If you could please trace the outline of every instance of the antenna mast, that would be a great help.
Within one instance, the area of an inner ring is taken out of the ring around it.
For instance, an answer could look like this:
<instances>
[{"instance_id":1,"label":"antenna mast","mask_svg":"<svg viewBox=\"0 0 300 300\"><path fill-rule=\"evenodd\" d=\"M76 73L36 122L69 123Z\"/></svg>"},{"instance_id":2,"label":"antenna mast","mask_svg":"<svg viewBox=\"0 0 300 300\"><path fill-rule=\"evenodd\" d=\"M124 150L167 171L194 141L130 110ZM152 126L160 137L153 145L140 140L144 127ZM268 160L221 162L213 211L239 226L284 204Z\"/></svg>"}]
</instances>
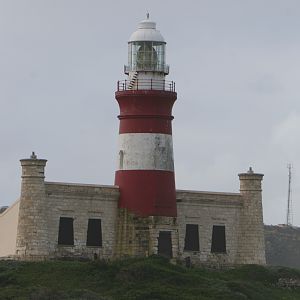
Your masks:
<instances>
[{"instance_id":1,"label":"antenna mast","mask_svg":"<svg viewBox=\"0 0 300 300\"><path fill-rule=\"evenodd\" d=\"M292 214L292 207L291 190L291 178L292 180L291 168L293 167L289 163L287 167L289 171L288 176L288 199L287 208L286 225L288 226L292 226L293 221Z\"/></svg>"}]
</instances>

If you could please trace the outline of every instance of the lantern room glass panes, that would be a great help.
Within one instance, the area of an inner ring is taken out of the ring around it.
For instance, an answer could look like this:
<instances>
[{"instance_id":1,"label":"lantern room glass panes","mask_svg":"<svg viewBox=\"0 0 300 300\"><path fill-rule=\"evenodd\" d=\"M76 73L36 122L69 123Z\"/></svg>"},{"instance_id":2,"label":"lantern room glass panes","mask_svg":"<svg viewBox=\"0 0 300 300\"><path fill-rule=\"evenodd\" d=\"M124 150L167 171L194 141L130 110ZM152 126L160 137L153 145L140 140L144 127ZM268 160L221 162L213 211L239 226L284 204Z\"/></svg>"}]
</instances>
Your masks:
<instances>
[{"instance_id":1,"label":"lantern room glass panes","mask_svg":"<svg viewBox=\"0 0 300 300\"><path fill-rule=\"evenodd\" d=\"M128 57L128 63L129 71L150 71L165 72L165 42L141 41L129 42Z\"/></svg>"}]
</instances>

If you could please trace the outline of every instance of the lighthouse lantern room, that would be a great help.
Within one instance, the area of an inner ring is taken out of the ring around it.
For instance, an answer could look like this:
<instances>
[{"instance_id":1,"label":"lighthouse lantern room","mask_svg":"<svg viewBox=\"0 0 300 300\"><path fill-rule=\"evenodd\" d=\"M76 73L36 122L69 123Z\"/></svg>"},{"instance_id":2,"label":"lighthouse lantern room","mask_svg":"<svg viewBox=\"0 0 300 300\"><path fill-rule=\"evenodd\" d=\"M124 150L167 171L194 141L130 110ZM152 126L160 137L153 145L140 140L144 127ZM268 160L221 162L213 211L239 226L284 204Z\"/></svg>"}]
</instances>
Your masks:
<instances>
[{"instance_id":1,"label":"lighthouse lantern room","mask_svg":"<svg viewBox=\"0 0 300 300\"><path fill-rule=\"evenodd\" d=\"M128 79L124 83L126 89L163 89L172 89L172 82L165 82L165 77L169 72L169 67L166 63L166 43L161 33L156 28L156 23L149 20L149 14L147 14L147 19L139 23L138 28L130 37L128 44L128 65L124 65L124 72L128 75Z\"/></svg>"},{"instance_id":2,"label":"lighthouse lantern room","mask_svg":"<svg viewBox=\"0 0 300 300\"><path fill-rule=\"evenodd\" d=\"M119 81L116 96L120 109L119 147L118 166L115 177L115 183L120 189L120 197L119 206L139 216L164 216L173 217L177 216L176 202L172 134L172 108L177 96L174 83L165 80L165 76L169 73L169 68L166 64L166 43L162 35L156 28L156 23L150 20L147 13L147 19L139 23L138 28L131 36L128 43L128 64L124 69L127 79L123 81Z\"/></svg>"}]
</instances>

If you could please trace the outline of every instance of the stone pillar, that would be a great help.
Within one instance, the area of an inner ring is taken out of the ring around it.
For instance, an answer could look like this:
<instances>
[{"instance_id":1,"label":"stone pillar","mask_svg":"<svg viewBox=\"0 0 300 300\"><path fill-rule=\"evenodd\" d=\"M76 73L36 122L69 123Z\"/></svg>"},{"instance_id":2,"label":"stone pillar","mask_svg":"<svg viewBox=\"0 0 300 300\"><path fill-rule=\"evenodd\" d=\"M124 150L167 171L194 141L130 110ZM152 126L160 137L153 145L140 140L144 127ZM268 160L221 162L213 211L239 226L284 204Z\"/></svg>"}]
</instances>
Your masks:
<instances>
[{"instance_id":1,"label":"stone pillar","mask_svg":"<svg viewBox=\"0 0 300 300\"><path fill-rule=\"evenodd\" d=\"M21 190L19 214L17 236L16 255L24 259L38 259L48 255L47 213L48 209L46 199L44 180L44 170L47 160L43 159L37 159L37 156L33 152L30 159L24 159L20 160L22 168L22 177Z\"/></svg>"},{"instance_id":2,"label":"stone pillar","mask_svg":"<svg viewBox=\"0 0 300 300\"><path fill-rule=\"evenodd\" d=\"M261 182L264 175L260 174L254 173L251 167L250 167L247 173L243 173L239 174L240 184L240 191L243 201L243 208L241 209L240 220L240 224L238 248L237 263L240 264L266 264L265 253L264 226L263 222L262 199L262 191Z\"/></svg>"}]
</instances>

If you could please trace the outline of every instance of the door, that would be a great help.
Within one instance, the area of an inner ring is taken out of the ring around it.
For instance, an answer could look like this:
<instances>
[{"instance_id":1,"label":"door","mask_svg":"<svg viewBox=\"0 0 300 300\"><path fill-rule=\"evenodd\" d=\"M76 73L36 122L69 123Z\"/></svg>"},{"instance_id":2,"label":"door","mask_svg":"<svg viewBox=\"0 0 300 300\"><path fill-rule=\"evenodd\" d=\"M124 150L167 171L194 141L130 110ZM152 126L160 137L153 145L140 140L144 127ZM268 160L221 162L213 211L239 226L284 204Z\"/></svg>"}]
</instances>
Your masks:
<instances>
[{"instance_id":1,"label":"door","mask_svg":"<svg viewBox=\"0 0 300 300\"><path fill-rule=\"evenodd\" d=\"M172 258L172 247L171 232L169 231L161 231L159 232L158 243L158 255L168 258Z\"/></svg>"}]
</instances>

